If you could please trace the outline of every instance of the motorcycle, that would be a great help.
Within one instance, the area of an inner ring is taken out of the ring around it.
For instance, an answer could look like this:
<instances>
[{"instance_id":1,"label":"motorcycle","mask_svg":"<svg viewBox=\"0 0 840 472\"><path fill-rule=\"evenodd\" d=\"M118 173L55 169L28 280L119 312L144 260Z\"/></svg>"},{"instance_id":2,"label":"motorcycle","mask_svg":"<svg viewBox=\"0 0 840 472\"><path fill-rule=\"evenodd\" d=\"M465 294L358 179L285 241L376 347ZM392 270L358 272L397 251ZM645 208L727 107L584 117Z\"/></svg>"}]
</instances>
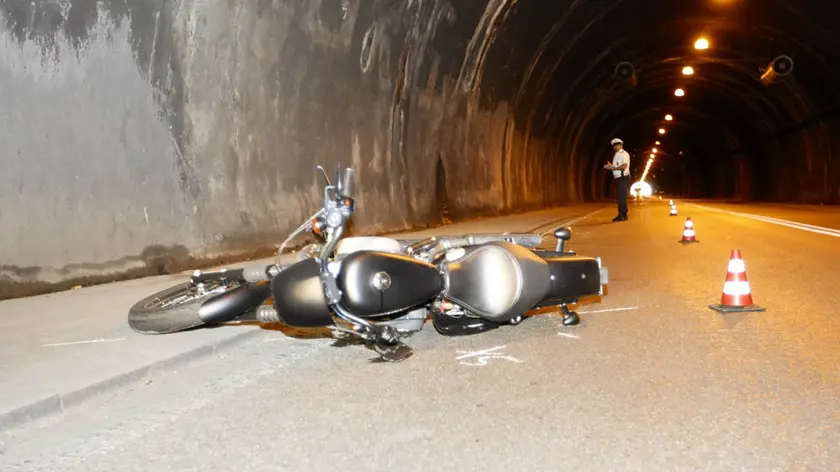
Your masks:
<instances>
[{"instance_id":1,"label":"motorcycle","mask_svg":"<svg viewBox=\"0 0 840 472\"><path fill-rule=\"evenodd\" d=\"M162 334L234 321L279 322L296 328L328 328L362 340L386 361L395 362L408 358L414 351L401 340L422 330L429 315L437 332L449 336L471 335L522 322L528 311L554 306L562 312L564 326L578 325L581 317L567 307L588 296L602 295L609 275L600 258L579 256L563 247L572 235L568 228L558 228L554 233L558 243L554 251L538 250L542 236L528 233L474 234L407 240L384 237L344 237L347 224L357 207L353 195L353 169L337 169L333 185L323 167L317 166L325 180L322 207L288 236L278 249L274 264L208 272L195 271L188 281L141 299L128 312L128 323L134 331L144 334ZM289 243L304 232L312 232L324 242L303 247L291 261L283 252Z\"/></svg>"}]
</instances>

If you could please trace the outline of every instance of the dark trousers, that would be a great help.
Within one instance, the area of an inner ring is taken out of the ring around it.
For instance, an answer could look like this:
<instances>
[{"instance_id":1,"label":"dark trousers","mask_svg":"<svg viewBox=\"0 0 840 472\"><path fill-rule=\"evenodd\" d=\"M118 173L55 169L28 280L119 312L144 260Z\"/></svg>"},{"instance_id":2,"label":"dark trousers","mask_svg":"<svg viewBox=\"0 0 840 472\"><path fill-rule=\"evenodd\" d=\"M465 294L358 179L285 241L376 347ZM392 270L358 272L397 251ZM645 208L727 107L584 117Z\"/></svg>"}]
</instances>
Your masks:
<instances>
[{"instance_id":1,"label":"dark trousers","mask_svg":"<svg viewBox=\"0 0 840 472\"><path fill-rule=\"evenodd\" d=\"M618 216L626 217L628 213L627 205L627 201L630 182L630 176L624 176L619 178L615 179L616 195L618 207Z\"/></svg>"}]
</instances>

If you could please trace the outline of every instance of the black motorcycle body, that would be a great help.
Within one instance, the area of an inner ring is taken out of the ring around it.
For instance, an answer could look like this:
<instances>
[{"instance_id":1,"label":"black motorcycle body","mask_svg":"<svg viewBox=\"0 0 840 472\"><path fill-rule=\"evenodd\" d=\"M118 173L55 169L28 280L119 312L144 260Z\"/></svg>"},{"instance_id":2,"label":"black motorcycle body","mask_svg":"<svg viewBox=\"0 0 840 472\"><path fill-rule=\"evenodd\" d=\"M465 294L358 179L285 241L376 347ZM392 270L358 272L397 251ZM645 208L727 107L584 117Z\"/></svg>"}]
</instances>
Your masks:
<instances>
[{"instance_id":1,"label":"black motorcycle body","mask_svg":"<svg viewBox=\"0 0 840 472\"><path fill-rule=\"evenodd\" d=\"M555 251L536 250L543 238L536 234L483 234L405 241L381 237L342 238L344 227L356 207L351 195L351 170L336 176L338 184L325 186L324 207L298 229L280 246L277 263L268 266L204 273L196 270L189 282L158 292L136 303L129 312L129 324L135 331L146 334L164 334L204 325L246 320L283 323L298 328L327 327L357 336L370 343L385 360L400 361L414 352L400 341L400 336L420 331L430 313L436 330L445 336L475 334L507 324L519 324L528 311L557 305L567 326L577 324L580 318L567 307L583 297L601 295L608 276L599 258L583 257L562 249L572 234L564 227L554 232L559 244ZM326 244L306 246L291 263L280 263L282 249L292 238L306 229L325 236Z\"/></svg>"},{"instance_id":2,"label":"black motorcycle body","mask_svg":"<svg viewBox=\"0 0 840 472\"><path fill-rule=\"evenodd\" d=\"M465 248L462 257L435 265L406 256L376 251L357 251L342 260L336 278L341 294L341 303L348 312L359 317L371 319L408 312L413 309L426 306L438 298L459 306L471 317L498 324L509 322L535 308L568 304L582 297L602 294L600 262L596 259L552 251L533 251L513 243L500 241ZM302 327L330 326L333 322L329 304L320 285L319 266L311 260L304 260L290 266L271 281L273 304L280 321L291 326Z\"/></svg>"},{"instance_id":3,"label":"black motorcycle body","mask_svg":"<svg viewBox=\"0 0 840 472\"><path fill-rule=\"evenodd\" d=\"M437 267L431 264L405 256L385 252L371 251L357 251L342 260L340 271L336 276L336 282L342 293L340 302L351 314L365 318L374 318L401 313L426 304L438 296L442 288L442 279ZM320 268L311 258L294 264L272 279L271 286L274 308L280 321L291 326L300 327L315 327L328 326L334 323L329 303L321 287Z\"/></svg>"}]
</instances>

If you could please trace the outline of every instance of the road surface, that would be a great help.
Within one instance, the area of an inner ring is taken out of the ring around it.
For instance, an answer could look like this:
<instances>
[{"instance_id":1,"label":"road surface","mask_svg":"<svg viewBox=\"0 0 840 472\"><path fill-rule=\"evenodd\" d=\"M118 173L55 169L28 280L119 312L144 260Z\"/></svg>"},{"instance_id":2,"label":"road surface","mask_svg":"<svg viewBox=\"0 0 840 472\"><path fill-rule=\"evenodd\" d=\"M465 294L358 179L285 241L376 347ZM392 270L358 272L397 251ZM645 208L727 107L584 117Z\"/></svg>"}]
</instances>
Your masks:
<instances>
[{"instance_id":1,"label":"road surface","mask_svg":"<svg viewBox=\"0 0 840 472\"><path fill-rule=\"evenodd\" d=\"M408 340L417 353L401 364L372 363L373 353L356 346L337 347L322 337L300 338L269 329L214 355L147 373L143 381L110 390L60 414L25 422L0 433L0 471L154 471L516 470L623 471L678 470L727 471L837 470L840 453L840 324L835 272L840 261L840 211L813 208L678 203L679 217L669 217L667 204L657 201L631 206L630 222L612 223L613 204L592 215L592 208L564 209L556 217L590 215L573 223L572 248L581 254L601 256L611 275L607 296L578 307L584 321L577 327L563 327L557 314L538 314L519 325L467 338L443 338L430 328ZM732 249L741 249L754 300L765 312L721 315L707 306L719 302ZM531 229L544 215L483 222L481 228ZM679 244L686 216L693 220L699 244ZM66 345L64 357L80 356L91 345ZM157 338L125 335L134 347ZM114 284L133 289L122 304L137 298L137 286ZM109 355L119 356L120 342L109 343ZM200 333L184 333L181 340Z\"/></svg>"}]
</instances>

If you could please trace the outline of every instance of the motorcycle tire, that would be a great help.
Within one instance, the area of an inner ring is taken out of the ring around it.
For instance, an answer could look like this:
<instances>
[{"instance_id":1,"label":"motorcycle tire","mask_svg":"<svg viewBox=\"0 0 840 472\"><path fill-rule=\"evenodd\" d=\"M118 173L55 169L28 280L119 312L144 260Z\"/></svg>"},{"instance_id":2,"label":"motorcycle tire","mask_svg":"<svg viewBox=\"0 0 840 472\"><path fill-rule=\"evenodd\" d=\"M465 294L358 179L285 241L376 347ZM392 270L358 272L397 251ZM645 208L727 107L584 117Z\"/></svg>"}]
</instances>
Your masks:
<instances>
[{"instance_id":1,"label":"motorcycle tire","mask_svg":"<svg viewBox=\"0 0 840 472\"><path fill-rule=\"evenodd\" d=\"M187 299L174 304L161 306L161 302L178 296L191 295L194 291L195 286L188 281L157 292L139 301L129 310L128 317L129 326L136 332L143 334L167 334L190 329L206 325L199 315L199 309L206 300L221 293L217 291L208 291L203 294L198 294ZM226 292L236 286L228 286Z\"/></svg>"}]
</instances>

